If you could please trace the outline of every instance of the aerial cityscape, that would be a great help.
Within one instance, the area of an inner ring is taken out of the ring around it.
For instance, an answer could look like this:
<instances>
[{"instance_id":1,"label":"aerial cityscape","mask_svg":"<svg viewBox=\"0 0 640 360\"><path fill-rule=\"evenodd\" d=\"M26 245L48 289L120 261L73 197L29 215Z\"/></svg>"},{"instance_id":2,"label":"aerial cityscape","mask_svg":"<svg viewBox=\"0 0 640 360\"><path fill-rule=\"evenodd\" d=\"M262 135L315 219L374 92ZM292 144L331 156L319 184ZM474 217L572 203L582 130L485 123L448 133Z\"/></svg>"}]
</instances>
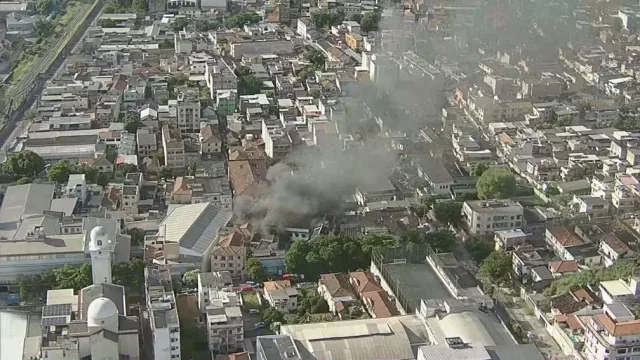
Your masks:
<instances>
[{"instance_id":1,"label":"aerial cityscape","mask_svg":"<svg viewBox=\"0 0 640 360\"><path fill-rule=\"evenodd\" d=\"M640 360L640 0L0 0L0 360Z\"/></svg>"}]
</instances>

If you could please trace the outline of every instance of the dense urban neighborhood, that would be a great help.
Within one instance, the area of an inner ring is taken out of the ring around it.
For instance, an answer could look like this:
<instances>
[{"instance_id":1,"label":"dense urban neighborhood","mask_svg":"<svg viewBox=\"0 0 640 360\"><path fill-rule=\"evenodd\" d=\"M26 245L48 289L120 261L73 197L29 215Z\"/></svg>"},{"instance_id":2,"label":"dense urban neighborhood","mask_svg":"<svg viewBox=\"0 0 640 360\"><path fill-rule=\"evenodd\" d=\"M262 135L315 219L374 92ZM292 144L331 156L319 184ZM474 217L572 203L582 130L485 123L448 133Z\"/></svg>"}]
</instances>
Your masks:
<instances>
[{"instance_id":1,"label":"dense urban neighborhood","mask_svg":"<svg viewBox=\"0 0 640 360\"><path fill-rule=\"evenodd\" d=\"M18 0L0 3L0 360L311 360L640 360L640 2L631 0Z\"/></svg>"}]
</instances>

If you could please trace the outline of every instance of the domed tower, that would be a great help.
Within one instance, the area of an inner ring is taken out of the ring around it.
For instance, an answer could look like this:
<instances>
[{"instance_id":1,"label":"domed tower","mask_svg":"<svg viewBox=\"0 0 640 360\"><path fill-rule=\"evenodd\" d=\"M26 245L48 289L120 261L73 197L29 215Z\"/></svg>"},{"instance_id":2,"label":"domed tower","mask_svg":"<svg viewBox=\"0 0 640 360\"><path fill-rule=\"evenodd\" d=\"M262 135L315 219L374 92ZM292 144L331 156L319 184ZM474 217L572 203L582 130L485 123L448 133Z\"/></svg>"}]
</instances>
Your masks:
<instances>
[{"instance_id":1,"label":"domed tower","mask_svg":"<svg viewBox=\"0 0 640 360\"><path fill-rule=\"evenodd\" d=\"M96 226L91 230L90 234L89 251L91 255L92 263L93 284L96 285L107 283L108 284L112 283L111 262L111 258L114 246L113 242L108 237L107 231L101 226Z\"/></svg>"},{"instance_id":2,"label":"domed tower","mask_svg":"<svg viewBox=\"0 0 640 360\"><path fill-rule=\"evenodd\" d=\"M114 332L118 332L118 311L114 301L104 297L99 297L92 301L89 305L87 312L87 326L90 328L100 327Z\"/></svg>"},{"instance_id":3,"label":"domed tower","mask_svg":"<svg viewBox=\"0 0 640 360\"><path fill-rule=\"evenodd\" d=\"M114 360L120 358L119 353L119 343L118 339L119 321L119 316L117 308L113 301L104 297L99 297L91 302L87 310L87 326L90 333L90 350L91 358L96 359L109 359ZM115 335L115 339L112 337Z\"/></svg>"}]
</instances>

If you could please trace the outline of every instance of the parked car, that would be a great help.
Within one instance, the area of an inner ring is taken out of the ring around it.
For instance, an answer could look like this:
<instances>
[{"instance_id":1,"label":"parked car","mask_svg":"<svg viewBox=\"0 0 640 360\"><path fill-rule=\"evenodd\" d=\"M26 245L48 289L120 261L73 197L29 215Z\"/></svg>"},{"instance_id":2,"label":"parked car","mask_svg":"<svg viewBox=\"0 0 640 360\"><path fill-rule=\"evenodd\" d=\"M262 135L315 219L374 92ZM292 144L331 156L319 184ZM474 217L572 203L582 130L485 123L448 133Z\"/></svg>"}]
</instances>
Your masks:
<instances>
[{"instance_id":1,"label":"parked car","mask_svg":"<svg viewBox=\"0 0 640 360\"><path fill-rule=\"evenodd\" d=\"M260 312L260 310L258 309L250 309L249 312L249 314L259 314Z\"/></svg>"},{"instance_id":2,"label":"parked car","mask_svg":"<svg viewBox=\"0 0 640 360\"><path fill-rule=\"evenodd\" d=\"M261 329L266 327L266 324L263 322L259 322L254 325L254 329Z\"/></svg>"}]
</instances>

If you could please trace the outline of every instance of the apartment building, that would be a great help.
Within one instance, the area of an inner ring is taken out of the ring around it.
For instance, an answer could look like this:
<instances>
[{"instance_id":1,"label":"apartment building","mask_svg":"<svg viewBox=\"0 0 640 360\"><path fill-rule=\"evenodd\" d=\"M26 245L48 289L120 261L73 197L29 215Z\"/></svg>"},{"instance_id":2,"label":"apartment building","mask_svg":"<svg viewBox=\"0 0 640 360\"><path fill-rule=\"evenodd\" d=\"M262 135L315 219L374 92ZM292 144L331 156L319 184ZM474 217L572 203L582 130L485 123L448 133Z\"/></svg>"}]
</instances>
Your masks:
<instances>
[{"instance_id":1,"label":"apartment building","mask_svg":"<svg viewBox=\"0 0 640 360\"><path fill-rule=\"evenodd\" d=\"M243 274L246 260L246 248L244 245L243 239L235 236L222 236L219 240L218 244L211 250L211 271L228 271L233 278L241 278Z\"/></svg>"},{"instance_id":2,"label":"apartment building","mask_svg":"<svg viewBox=\"0 0 640 360\"><path fill-rule=\"evenodd\" d=\"M140 158L150 157L156 153L158 149L156 138L155 134L151 128L139 128L136 133L137 141L137 153Z\"/></svg>"},{"instance_id":3,"label":"apartment building","mask_svg":"<svg viewBox=\"0 0 640 360\"><path fill-rule=\"evenodd\" d=\"M242 314L240 307L240 302L237 295L234 291L226 289L211 289L209 293L209 304L205 306L205 311L207 323L207 328L209 347L210 351L217 353L226 353L244 350L244 328Z\"/></svg>"},{"instance_id":4,"label":"apartment building","mask_svg":"<svg viewBox=\"0 0 640 360\"><path fill-rule=\"evenodd\" d=\"M168 267L161 265L156 265L145 268L145 290L147 302L147 308L149 312L149 318L153 342L153 359L158 360L168 360L181 359L180 338L180 327L178 315L172 283L170 271Z\"/></svg>"},{"instance_id":5,"label":"apartment building","mask_svg":"<svg viewBox=\"0 0 640 360\"><path fill-rule=\"evenodd\" d=\"M232 198L230 186L226 178L204 178L189 176L176 177L170 195L171 202L178 204L211 203L226 210L231 210L232 204Z\"/></svg>"},{"instance_id":6,"label":"apartment building","mask_svg":"<svg viewBox=\"0 0 640 360\"><path fill-rule=\"evenodd\" d=\"M293 149L293 144L288 134L280 126L267 126L264 120L262 122L262 138L265 144L265 152L269 158L276 159L282 159L291 153Z\"/></svg>"},{"instance_id":7,"label":"apartment building","mask_svg":"<svg viewBox=\"0 0 640 360\"><path fill-rule=\"evenodd\" d=\"M264 287L264 298L270 306L275 308L281 312L288 313L297 309L298 301L298 291L290 280L277 280L275 281L268 281L263 283Z\"/></svg>"},{"instance_id":8,"label":"apartment building","mask_svg":"<svg viewBox=\"0 0 640 360\"><path fill-rule=\"evenodd\" d=\"M186 164L185 145L181 138L180 132L170 128L168 125L164 125L162 131L162 140L165 165L174 168L185 168Z\"/></svg>"},{"instance_id":9,"label":"apartment building","mask_svg":"<svg viewBox=\"0 0 640 360\"><path fill-rule=\"evenodd\" d=\"M231 274L227 271L223 271L219 272L214 272L198 273L198 305L201 312L205 311L207 305L209 305L211 297L210 294L211 290L231 290L233 285Z\"/></svg>"},{"instance_id":10,"label":"apartment building","mask_svg":"<svg viewBox=\"0 0 640 360\"><path fill-rule=\"evenodd\" d=\"M199 96L199 92L197 88L191 88L184 86L186 87L181 87L176 90L177 94L176 110L177 118L177 124L178 128L182 134L187 133L196 133L200 131L201 112L201 105Z\"/></svg>"},{"instance_id":11,"label":"apartment building","mask_svg":"<svg viewBox=\"0 0 640 360\"><path fill-rule=\"evenodd\" d=\"M465 201L462 208L463 218L469 229L470 234L479 236L484 235L493 235L495 231L502 230L519 229L522 225L524 208L517 202L509 200L476 200L472 201Z\"/></svg>"},{"instance_id":12,"label":"apartment building","mask_svg":"<svg viewBox=\"0 0 640 360\"><path fill-rule=\"evenodd\" d=\"M201 127L199 135L200 150L200 154L217 154L221 153L222 149L222 138L216 128L210 124L206 124Z\"/></svg>"},{"instance_id":13,"label":"apartment building","mask_svg":"<svg viewBox=\"0 0 640 360\"><path fill-rule=\"evenodd\" d=\"M216 95L218 90L232 90L237 91L237 84L238 82L237 77L229 65L222 59L219 59L214 62L205 64L205 77L207 85L209 88L212 96Z\"/></svg>"},{"instance_id":14,"label":"apartment building","mask_svg":"<svg viewBox=\"0 0 640 360\"><path fill-rule=\"evenodd\" d=\"M640 320L636 320L634 314L623 303L604 304L604 313L593 316L584 322L585 336L584 352L586 359L593 360L624 359L634 359L640 356Z\"/></svg>"}]
</instances>

